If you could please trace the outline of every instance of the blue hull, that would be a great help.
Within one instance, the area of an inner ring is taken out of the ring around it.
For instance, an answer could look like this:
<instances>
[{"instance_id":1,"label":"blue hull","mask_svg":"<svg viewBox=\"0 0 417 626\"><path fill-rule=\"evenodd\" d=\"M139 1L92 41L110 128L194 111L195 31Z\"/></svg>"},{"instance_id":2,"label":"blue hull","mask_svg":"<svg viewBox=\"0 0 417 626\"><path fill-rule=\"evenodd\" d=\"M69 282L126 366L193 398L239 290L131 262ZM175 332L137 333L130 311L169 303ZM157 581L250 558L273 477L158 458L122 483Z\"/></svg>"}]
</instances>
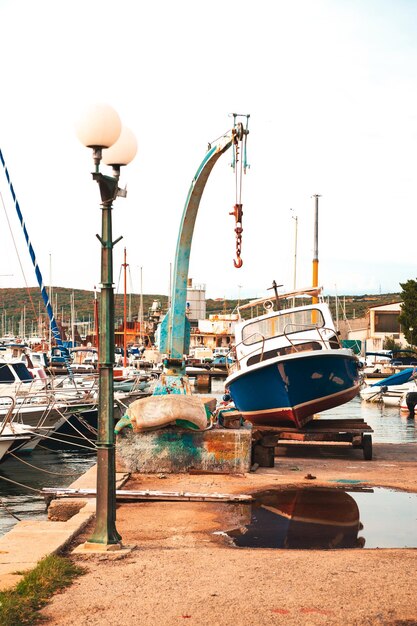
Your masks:
<instances>
[{"instance_id":1,"label":"blue hull","mask_svg":"<svg viewBox=\"0 0 417 626\"><path fill-rule=\"evenodd\" d=\"M345 403L357 395L359 388L358 361L356 357L337 350L328 350L292 355L268 360L232 374L226 381L226 385L237 408L246 420L258 425L274 426L287 425L301 427L318 412L330 409Z\"/></svg>"}]
</instances>

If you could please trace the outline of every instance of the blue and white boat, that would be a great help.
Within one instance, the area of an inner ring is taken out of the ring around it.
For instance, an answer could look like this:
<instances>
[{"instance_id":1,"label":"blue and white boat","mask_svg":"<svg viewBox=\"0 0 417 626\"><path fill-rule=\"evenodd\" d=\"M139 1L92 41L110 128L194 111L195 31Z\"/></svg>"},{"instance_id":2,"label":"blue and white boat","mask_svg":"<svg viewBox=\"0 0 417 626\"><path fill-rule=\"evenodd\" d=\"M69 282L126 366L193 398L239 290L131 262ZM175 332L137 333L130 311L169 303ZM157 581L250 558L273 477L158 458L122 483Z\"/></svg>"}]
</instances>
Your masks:
<instances>
[{"instance_id":1,"label":"blue and white boat","mask_svg":"<svg viewBox=\"0 0 417 626\"><path fill-rule=\"evenodd\" d=\"M361 399L367 402L382 402L388 406L401 406L402 397L407 393L417 391L417 367L408 367L394 374L384 378L370 385L364 386L360 391Z\"/></svg>"},{"instance_id":2,"label":"blue and white boat","mask_svg":"<svg viewBox=\"0 0 417 626\"><path fill-rule=\"evenodd\" d=\"M320 288L308 288L266 299L255 300L238 308L241 321L235 325L235 364L225 383L235 405L245 419L256 425L301 427L313 417L315 413L324 411L346 403L358 394L360 386L359 360L352 350L341 347L328 305L322 300ZM242 319L242 310L255 312L255 318ZM303 304L296 306L296 301L303 297ZM260 308L267 312L257 315Z\"/></svg>"}]
</instances>

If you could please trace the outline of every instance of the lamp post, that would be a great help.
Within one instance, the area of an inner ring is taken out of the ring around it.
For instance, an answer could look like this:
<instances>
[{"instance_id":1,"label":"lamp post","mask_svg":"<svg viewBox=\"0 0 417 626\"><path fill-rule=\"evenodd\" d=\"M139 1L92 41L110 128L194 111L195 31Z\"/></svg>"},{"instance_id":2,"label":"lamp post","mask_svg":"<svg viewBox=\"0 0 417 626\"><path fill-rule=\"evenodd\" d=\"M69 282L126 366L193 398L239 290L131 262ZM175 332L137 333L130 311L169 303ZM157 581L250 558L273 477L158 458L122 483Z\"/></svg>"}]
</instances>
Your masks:
<instances>
[{"instance_id":1,"label":"lamp post","mask_svg":"<svg viewBox=\"0 0 417 626\"><path fill-rule=\"evenodd\" d=\"M121 547L121 537L116 529L115 447L114 440L114 356L115 352L114 323L113 247L122 237L112 241L112 203L118 196L125 197L126 191L119 188L120 167L129 163L135 156L137 147L135 137L129 129L122 127L119 117L115 110L107 105L96 105L90 109L80 121L77 130L78 137L85 146L92 148L95 167L92 177L98 183L101 197L102 223L102 234L97 236L101 244L101 279L99 353L99 391L98 414L96 523L94 533L86 544L87 548L113 550ZM103 175L98 169L102 158L105 164L113 166L112 176Z\"/></svg>"}]
</instances>

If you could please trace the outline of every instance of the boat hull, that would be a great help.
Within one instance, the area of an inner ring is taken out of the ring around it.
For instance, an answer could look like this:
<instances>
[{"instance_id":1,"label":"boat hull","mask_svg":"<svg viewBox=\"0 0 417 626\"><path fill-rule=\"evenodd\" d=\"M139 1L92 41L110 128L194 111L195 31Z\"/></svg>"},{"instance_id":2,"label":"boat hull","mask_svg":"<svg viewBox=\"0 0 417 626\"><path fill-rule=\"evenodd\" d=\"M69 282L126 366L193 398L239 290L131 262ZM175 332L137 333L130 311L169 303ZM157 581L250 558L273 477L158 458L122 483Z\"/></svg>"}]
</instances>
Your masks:
<instances>
[{"instance_id":1,"label":"boat hull","mask_svg":"<svg viewBox=\"0 0 417 626\"><path fill-rule=\"evenodd\" d=\"M286 425L300 428L311 419L315 413L331 409L347 402L357 395L360 387L358 369L358 360L353 354L343 350L323 350L318 351L273 358L232 374L225 383L237 409L241 412L243 417L255 425L276 426Z\"/></svg>"}]
</instances>

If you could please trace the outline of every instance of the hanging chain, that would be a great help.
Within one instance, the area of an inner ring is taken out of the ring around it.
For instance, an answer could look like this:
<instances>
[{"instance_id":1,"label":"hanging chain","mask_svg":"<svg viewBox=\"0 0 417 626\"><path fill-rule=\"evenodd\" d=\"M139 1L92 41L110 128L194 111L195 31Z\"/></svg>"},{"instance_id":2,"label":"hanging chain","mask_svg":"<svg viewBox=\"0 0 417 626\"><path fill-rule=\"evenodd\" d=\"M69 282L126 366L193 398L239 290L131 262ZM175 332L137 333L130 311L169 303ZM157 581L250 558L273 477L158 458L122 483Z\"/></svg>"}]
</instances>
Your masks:
<instances>
[{"instance_id":1,"label":"hanging chain","mask_svg":"<svg viewBox=\"0 0 417 626\"><path fill-rule=\"evenodd\" d=\"M243 228L242 223L243 212L241 199L242 191L242 179L247 167L246 160L246 140L248 132L248 116L246 116L247 120L246 130L241 122L236 123L237 114L233 114L234 119L233 140L233 161L232 166L235 172L236 202L233 211L228 214L235 216L235 222L236 250L236 259L233 260L235 268L241 268L243 264L241 257L242 239ZM244 148L245 152L244 156L245 164L240 157L240 144L244 141Z\"/></svg>"},{"instance_id":2,"label":"hanging chain","mask_svg":"<svg viewBox=\"0 0 417 626\"><path fill-rule=\"evenodd\" d=\"M241 203L236 203L234 206L234 210L228 214L234 215L235 219L235 223L236 245L236 259L233 260L235 268L241 268L243 264L241 257L242 235L243 229L242 224L242 220L243 212Z\"/></svg>"}]
</instances>

